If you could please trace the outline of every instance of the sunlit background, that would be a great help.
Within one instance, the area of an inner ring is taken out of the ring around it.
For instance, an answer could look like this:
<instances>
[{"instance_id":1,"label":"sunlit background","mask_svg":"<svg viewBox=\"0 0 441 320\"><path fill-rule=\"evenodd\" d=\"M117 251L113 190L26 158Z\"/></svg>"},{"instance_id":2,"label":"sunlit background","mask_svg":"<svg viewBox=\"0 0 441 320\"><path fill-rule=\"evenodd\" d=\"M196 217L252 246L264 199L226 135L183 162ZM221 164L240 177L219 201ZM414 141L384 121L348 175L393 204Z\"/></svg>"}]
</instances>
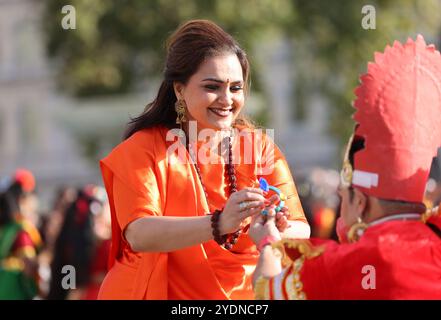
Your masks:
<instances>
[{"instance_id":1,"label":"sunlit background","mask_svg":"<svg viewBox=\"0 0 441 320\"><path fill-rule=\"evenodd\" d=\"M47 191L61 184L100 183L100 177L97 162L119 141L125 124L130 117L140 113L156 92L164 61L165 39L181 23L189 19L202 18L212 19L234 35L247 50L252 66L252 90L245 111L261 125L275 129L276 141L285 153L296 176L304 176L316 166L337 169L340 163L341 148L353 128L351 102L359 74L364 71L375 50L381 50L395 39L402 41L422 33L428 42L439 44L441 31L441 2L437 0L369 1L230 0L129 0L125 1L87 0L0 0L0 175L7 175L18 166L27 167L35 173L40 191L47 200ZM76 29L63 29L61 23L63 16L62 7L71 4L76 12ZM375 30L362 28L363 5L373 5L376 10Z\"/></svg>"},{"instance_id":2,"label":"sunlit background","mask_svg":"<svg viewBox=\"0 0 441 320\"><path fill-rule=\"evenodd\" d=\"M98 162L119 142L129 117L138 115L153 98L159 85L165 54L165 40L178 25L189 19L211 19L233 35L246 50L252 65L252 85L245 112L260 125L275 130L275 140L285 154L291 167L310 222L322 226L313 234L329 238L339 201L335 194L343 146L353 128L351 102L354 98L353 90L357 84L359 74L365 71L367 61L372 60L374 52L397 40L403 42L421 32L428 43L441 44L441 0L322 1L318 0L113 0L0 0L0 179L6 179L19 167L29 168L36 177L41 215L48 215L55 197L55 190L61 186L79 187L88 184L102 184ZM62 29L63 16L62 9L66 4L75 7L76 29ZM371 4L375 9L375 29L362 28L362 7ZM435 159L431 175L435 182L440 180L440 163Z\"/></svg>"}]
</instances>

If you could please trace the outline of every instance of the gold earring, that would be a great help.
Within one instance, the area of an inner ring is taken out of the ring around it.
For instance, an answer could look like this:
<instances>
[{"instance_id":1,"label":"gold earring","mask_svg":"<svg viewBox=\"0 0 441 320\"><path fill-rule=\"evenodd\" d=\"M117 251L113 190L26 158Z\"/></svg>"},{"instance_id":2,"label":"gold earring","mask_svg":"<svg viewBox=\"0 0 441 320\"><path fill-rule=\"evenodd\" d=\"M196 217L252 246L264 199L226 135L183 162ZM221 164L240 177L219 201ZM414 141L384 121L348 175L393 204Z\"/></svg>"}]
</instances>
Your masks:
<instances>
[{"instance_id":1,"label":"gold earring","mask_svg":"<svg viewBox=\"0 0 441 320\"><path fill-rule=\"evenodd\" d=\"M360 217L358 217L357 220L357 222L352 225L349 230L347 234L347 238L349 242L350 243L354 243L358 241L361 237L366 229L367 229L368 225L362 221Z\"/></svg>"},{"instance_id":2,"label":"gold earring","mask_svg":"<svg viewBox=\"0 0 441 320\"><path fill-rule=\"evenodd\" d=\"M175 110L177 114L176 123L177 124L182 124L182 123L187 121L185 114L186 110L186 105L184 100L178 99L175 104Z\"/></svg>"}]
</instances>

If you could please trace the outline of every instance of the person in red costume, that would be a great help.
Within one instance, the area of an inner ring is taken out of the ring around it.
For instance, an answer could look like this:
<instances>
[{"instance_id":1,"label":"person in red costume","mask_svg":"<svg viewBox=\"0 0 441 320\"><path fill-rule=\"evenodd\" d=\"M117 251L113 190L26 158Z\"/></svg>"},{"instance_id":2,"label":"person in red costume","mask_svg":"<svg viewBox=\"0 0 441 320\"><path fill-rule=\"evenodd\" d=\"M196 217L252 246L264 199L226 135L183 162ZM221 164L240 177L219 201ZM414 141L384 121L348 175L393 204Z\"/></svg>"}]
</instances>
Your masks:
<instances>
[{"instance_id":1,"label":"person in red costume","mask_svg":"<svg viewBox=\"0 0 441 320\"><path fill-rule=\"evenodd\" d=\"M40 235L34 224L38 218L36 210L37 199L34 193L36 184L34 176L29 170L23 169L18 169L10 179L6 180L5 189L0 191L0 300L6 299L19 300L27 300L35 298L38 293L38 267L37 254L42 244Z\"/></svg>"},{"instance_id":2,"label":"person in red costume","mask_svg":"<svg viewBox=\"0 0 441 320\"><path fill-rule=\"evenodd\" d=\"M410 39L404 44L396 42L383 53L375 53L375 63L369 63L367 73L361 77L361 84L355 91L356 95L354 119L357 123L354 134L349 142L343 165L339 192L342 199L341 217L337 226L341 243L328 240L281 240L272 216L265 221L260 217L254 220L249 234L262 252L254 274L254 288L257 299L441 299L441 227L439 210L426 210L423 199L432 160L441 144L441 127L438 122L441 111L441 56L434 46L427 46L421 35L415 40Z\"/></svg>"}]
</instances>

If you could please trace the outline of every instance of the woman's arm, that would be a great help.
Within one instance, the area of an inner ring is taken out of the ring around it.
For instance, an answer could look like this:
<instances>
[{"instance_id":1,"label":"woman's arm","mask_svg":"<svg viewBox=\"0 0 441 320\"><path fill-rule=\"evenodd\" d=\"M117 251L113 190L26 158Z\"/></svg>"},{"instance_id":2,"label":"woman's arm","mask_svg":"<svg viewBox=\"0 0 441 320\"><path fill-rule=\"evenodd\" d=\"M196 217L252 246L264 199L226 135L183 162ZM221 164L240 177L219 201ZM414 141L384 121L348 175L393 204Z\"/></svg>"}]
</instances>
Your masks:
<instances>
[{"instance_id":1,"label":"woman's arm","mask_svg":"<svg viewBox=\"0 0 441 320\"><path fill-rule=\"evenodd\" d=\"M287 216L289 216L289 209L285 206L280 212L276 214L276 219L275 223L277 228L281 234L281 238L302 239L308 239L310 236L310 227L308 223L301 220L288 220Z\"/></svg>"},{"instance_id":2,"label":"woman's arm","mask_svg":"<svg viewBox=\"0 0 441 320\"><path fill-rule=\"evenodd\" d=\"M190 246L206 242L212 239L211 216L188 217L156 217L156 216L140 218L134 221L128 225L125 232L125 236L133 251L140 252L167 252L181 249Z\"/></svg>"},{"instance_id":3,"label":"woman's arm","mask_svg":"<svg viewBox=\"0 0 441 320\"><path fill-rule=\"evenodd\" d=\"M213 239L211 220L211 215L206 216L186 217L160 216L149 216L136 219L127 226L125 230L125 237L133 250L139 252L147 251L166 252L177 250L190 246L206 242ZM260 213L264 205L267 201L263 196L262 190L254 188L245 188L231 195L226 204L219 218L218 227L221 235L233 232L241 228L244 220L249 217ZM246 202L250 209L240 207L241 202Z\"/></svg>"},{"instance_id":4,"label":"woman's arm","mask_svg":"<svg viewBox=\"0 0 441 320\"><path fill-rule=\"evenodd\" d=\"M290 221L288 220L289 227L284 230L282 234L282 238L301 239L308 239L310 236L311 231L310 228L309 224L306 223L302 221Z\"/></svg>"}]
</instances>

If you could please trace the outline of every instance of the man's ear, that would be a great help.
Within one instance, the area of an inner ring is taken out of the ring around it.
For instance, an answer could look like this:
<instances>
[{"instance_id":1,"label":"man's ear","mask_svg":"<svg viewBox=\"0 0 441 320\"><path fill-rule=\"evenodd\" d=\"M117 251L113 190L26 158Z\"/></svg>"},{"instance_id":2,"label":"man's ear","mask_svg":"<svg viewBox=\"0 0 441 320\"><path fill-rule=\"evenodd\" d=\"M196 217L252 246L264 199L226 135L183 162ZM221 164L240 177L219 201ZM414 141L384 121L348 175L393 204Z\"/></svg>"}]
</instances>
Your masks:
<instances>
[{"instance_id":1,"label":"man's ear","mask_svg":"<svg viewBox=\"0 0 441 320\"><path fill-rule=\"evenodd\" d=\"M178 100L179 100L183 99L184 85L182 83L178 82L174 81L176 82L173 82L173 86L175 95L177 99Z\"/></svg>"},{"instance_id":2,"label":"man's ear","mask_svg":"<svg viewBox=\"0 0 441 320\"><path fill-rule=\"evenodd\" d=\"M354 192L353 203L354 208L358 217L363 218L363 214L367 208L368 202L368 196L356 188L353 188Z\"/></svg>"}]
</instances>

